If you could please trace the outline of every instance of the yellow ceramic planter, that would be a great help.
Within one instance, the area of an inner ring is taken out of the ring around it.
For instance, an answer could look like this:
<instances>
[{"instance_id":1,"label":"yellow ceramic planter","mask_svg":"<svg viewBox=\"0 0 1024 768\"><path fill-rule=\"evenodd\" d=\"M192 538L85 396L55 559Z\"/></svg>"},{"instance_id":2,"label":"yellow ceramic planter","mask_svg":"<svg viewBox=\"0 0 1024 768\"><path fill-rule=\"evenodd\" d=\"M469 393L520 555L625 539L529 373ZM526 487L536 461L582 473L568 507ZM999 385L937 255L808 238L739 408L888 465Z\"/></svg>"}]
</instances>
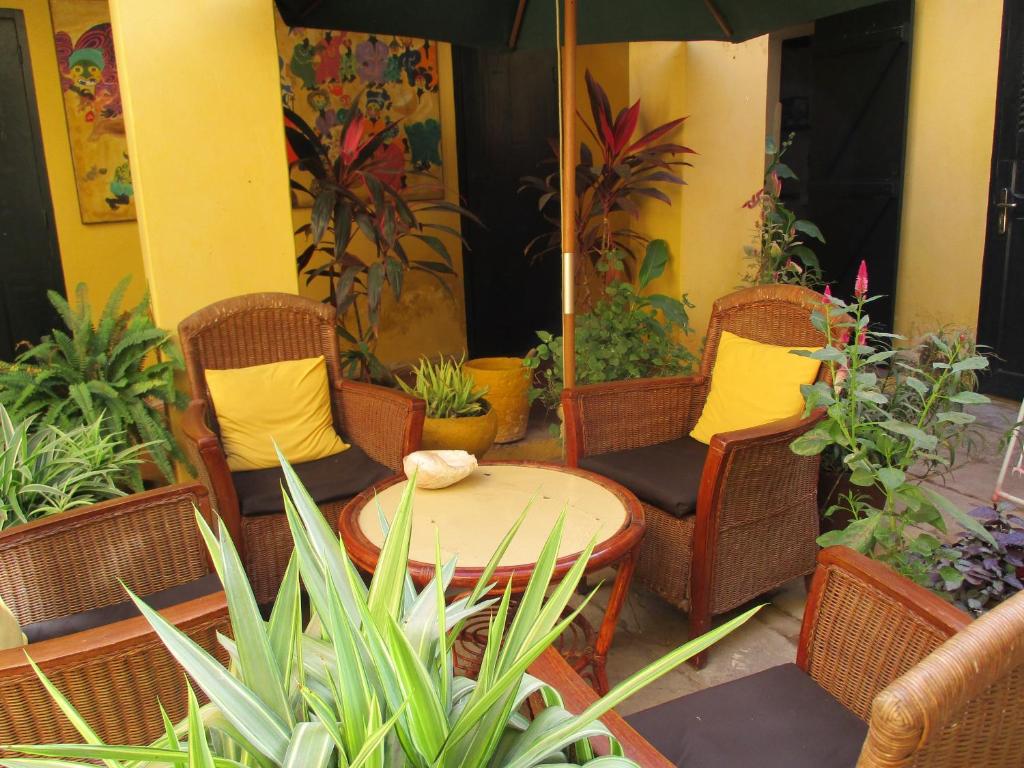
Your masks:
<instances>
[{"instance_id":1,"label":"yellow ceramic planter","mask_svg":"<svg viewBox=\"0 0 1024 768\"><path fill-rule=\"evenodd\" d=\"M494 442L498 426L498 419L493 407L485 415L454 418L425 418L421 446L425 450L464 450L481 459Z\"/></svg>"},{"instance_id":2,"label":"yellow ceramic planter","mask_svg":"<svg viewBox=\"0 0 1024 768\"><path fill-rule=\"evenodd\" d=\"M529 412L528 392L530 384L529 371L524 366L521 358L505 357L493 357L470 360L463 365L464 372L471 376L476 387L488 387L486 398L497 415L498 428L495 442L500 443L514 442L523 438L526 434Z\"/></svg>"}]
</instances>

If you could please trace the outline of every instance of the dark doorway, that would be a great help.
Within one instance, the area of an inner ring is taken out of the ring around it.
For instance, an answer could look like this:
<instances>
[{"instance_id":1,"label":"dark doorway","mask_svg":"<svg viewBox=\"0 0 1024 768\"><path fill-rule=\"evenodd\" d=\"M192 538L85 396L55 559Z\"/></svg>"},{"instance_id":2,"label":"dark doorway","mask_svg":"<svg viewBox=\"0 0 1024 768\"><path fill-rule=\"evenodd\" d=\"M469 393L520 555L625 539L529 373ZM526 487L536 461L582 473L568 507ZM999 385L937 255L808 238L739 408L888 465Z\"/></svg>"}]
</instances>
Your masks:
<instances>
[{"instance_id":1,"label":"dark doorway","mask_svg":"<svg viewBox=\"0 0 1024 768\"><path fill-rule=\"evenodd\" d=\"M532 263L523 251L529 241L552 226L538 212L536 194L518 193L521 176L538 174L541 163L552 156L548 140L558 135L558 94L554 51L507 52L453 47L460 191L466 206L480 217L485 228L464 221L463 231L470 247L464 261L469 356L520 355L536 343L535 330L556 330L560 323L560 264L557 254Z\"/></svg>"},{"instance_id":2,"label":"dark doorway","mask_svg":"<svg viewBox=\"0 0 1024 768\"><path fill-rule=\"evenodd\" d=\"M982 387L987 392L1020 400L1024 397L1024 284L1024 0L1005 0L990 192L990 201L979 316L979 341L989 346L994 354L990 373L983 379Z\"/></svg>"},{"instance_id":3,"label":"dark doorway","mask_svg":"<svg viewBox=\"0 0 1024 768\"><path fill-rule=\"evenodd\" d=\"M868 261L872 293L887 297L872 306L872 320L891 329L897 275L912 23L912 0L893 0L817 21L812 36L784 41L780 89L782 134L797 134L786 160L801 178L799 183L788 183L787 204L820 227L827 241L824 245L814 244L826 279L837 287L839 296L849 295L861 259Z\"/></svg>"},{"instance_id":4,"label":"dark doorway","mask_svg":"<svg viewBox=\"0 0 1024 768\"><path fill-rule=\"evenodd\" d=\"M35 343L58 321L46 297L46 290L63 291L63 279L41 139L22 11L0 9L0 360L12 360L19 342Z\"/></svg>"}]
</instances>

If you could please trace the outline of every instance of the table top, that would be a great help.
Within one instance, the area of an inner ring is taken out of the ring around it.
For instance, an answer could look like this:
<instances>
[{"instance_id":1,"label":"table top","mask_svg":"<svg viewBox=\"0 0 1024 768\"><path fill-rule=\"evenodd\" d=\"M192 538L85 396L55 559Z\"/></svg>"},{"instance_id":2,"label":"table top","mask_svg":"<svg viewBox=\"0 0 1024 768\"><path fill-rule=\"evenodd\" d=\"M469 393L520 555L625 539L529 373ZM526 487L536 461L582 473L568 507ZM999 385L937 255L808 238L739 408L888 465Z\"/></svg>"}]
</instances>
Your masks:
<instances>
[{"instance_id":1,"label":"table top","mask_svg":"<svg viewBox=\"0 0 1024 768\"><path fill-rule=\"evenodd\" d=\"M639 541L644 527L642 507L631 493L609 479L580 469L526 462L484 463L469 477L448 488L434 490L418 488L414 490L412 533L410 547L410 569L417 581L427 581L433 574L435 534L439 537L443 563L457 554L456 583L471 584L520 515L528 509L525 521L509 547L496 575L499 582L518 573L525 579L561 511L567 512L557 570L565 571L593 537L596 543L589 570L614 562ZM340 530L354 560L362 567L372 569L384 539L379 518L381 511L390 521L409 480L399 475L356 497L341 513Z\"/></svg>"}]
</instances>

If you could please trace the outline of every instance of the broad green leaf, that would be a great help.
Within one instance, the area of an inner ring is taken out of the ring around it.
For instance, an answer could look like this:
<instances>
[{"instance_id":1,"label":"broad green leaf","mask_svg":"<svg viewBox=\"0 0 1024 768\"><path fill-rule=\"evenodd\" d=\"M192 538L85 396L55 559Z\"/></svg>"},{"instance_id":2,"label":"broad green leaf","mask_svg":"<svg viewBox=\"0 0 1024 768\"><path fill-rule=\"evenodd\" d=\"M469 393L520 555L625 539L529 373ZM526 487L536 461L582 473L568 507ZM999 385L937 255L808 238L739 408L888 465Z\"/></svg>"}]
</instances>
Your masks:
<instances>
[{"instance_id":1,"label":"broad green leaf","mask_svg":"<svg viewBox=\"0 0 1024 768\"><path fill-rule=\"evenodd\" d=\"M205 730L199 714L199 705L190 683L186 682L188 697L188 740L187 744L189 768L213 768L214 760L206 736Z\"/></svg>"},{"instance_id":2,"label":"broad green leaf","mask_svg":"<svg viewBox=\"0 0 1024 768\"><path fill-rule=\"evenodd\" d=\"M396 618L400 616L403 599L404 584L408 568L408 556L411 534L415 480L415 475L407 481L393 519L391 528L383 544L371 582L368 596L367 605L379 631L383 633L388 625L388 618Z\"/></svg>"},{"instance_id":3,"label":"broad green leaf","mask_svg":"<svg viewBox=\"0 0 1024 768\"><path fill-rule=\"evenodd\" d=\"M894 491L906 482L906 475L902 470L892 467L883 467L876 472L878 479L888 492Z\"/></svg>"},{"instance_id":4,"label":"broad green leaf","mask_svg":"<svg viewBox=\"0 0 1024 768\"><path fill-rule=\"evenodd\" d=\"M327 768L331 765L335 750L335 746L328 730L323 722L300 722L295 728L282 768Z\"/></svg>"},{"instance_id":5,"label":"broad green leaf","mask_svg":"<svg viewBox=\"0 0 1024 768\"><path fill-rule=\"evenodd\" d=\"M657 239L649 242L646 247L645 255L640 267L638 281L641 289L645 288L655 279L663 274L669 261L669 253L667 240Z\"/></svg>"},{"instance_id":6,"label":"broad green leaf","mask_svg":"<svg viewBox=\"0 0 1024 768\"><path fill-rule=\"evenodd\" d=\"M986 404L990 402L989 398L977 392L966 390L957 393L949 397L948 400L957 404L970 405Z\"/></svg>"},{"instance_id":7,"label":"broad green leaf","mask_svg":"<svg viewBox=\"0 0 1024 768\"><path fill-rule=\"evenodd\" d=\"M988 360L982 356L973 356L953 363L951 369L953 373L959 373L968 370L980 370L988 368Z\"/></svg>"},{"instance_id":8,"label":"broad green leaf","mask_svg":"<svg viewBox=\"0 0 1024 768\"><path fill-rule=\"evenodd\" d=\"M931 489L921 486L922 490L940 510L952 517L956 522L993 547L998 545L992 535L980 522L957 506L943 495Z\"/></svg>"}]
</instances>

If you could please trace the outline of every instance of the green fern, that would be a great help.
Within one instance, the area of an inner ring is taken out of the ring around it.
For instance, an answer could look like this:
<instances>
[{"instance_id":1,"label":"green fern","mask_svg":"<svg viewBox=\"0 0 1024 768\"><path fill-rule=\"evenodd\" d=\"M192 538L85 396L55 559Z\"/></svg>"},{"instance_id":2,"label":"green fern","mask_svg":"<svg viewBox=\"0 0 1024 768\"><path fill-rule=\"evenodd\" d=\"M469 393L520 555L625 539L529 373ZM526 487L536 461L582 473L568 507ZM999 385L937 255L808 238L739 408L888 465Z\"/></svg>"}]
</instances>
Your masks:
<instances>
[{"instance_id":1,"label":"green fern","mask_svg":"<svg viewBox=\"0 0 1024 768\"><path fill-rule=\"evenodd\" d=\"M129 311L120 308L130 277L117 284L98 318L94 323L85 284L78 284L74 308L58 293L48 292L48 298L64 322L66 330L54 329L41 343L20 355L13 365L0 368L0 400L18 419L37 418L39 427L55 426L65 430L99 420L104 435L123 435L131 445L146 444L153 460L168 481L174 481L174 460L190 465L169 430L166 414L170 407L184 409L188 398L174 386L175 373L183 369L183 362L168 332L155 326L150 315L148 296ZM138 465L131 465L126 482L136 491L143 487Z\"/></svg>"}]
</instances>

